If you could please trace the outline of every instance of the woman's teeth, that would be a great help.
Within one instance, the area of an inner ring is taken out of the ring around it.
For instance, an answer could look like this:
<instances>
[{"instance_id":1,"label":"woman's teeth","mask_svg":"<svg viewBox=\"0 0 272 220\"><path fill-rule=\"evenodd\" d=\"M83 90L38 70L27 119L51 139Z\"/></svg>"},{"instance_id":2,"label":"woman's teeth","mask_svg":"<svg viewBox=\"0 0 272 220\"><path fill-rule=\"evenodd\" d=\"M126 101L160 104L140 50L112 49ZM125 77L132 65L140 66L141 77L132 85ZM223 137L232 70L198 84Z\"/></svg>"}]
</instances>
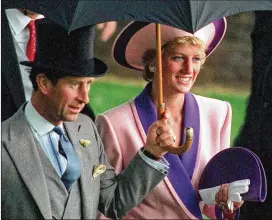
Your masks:
<instances>
[{"instance_id":1,"label":"woman's teeth","mask_svg":"<svg viewBox=\"0 0 272 220\"><path fill-rule=\"evenodd\" d=\"M176 76L177 79L182 82L187 83L191 80L192 77L182 77Z\"/></svg>"}]
</instances>

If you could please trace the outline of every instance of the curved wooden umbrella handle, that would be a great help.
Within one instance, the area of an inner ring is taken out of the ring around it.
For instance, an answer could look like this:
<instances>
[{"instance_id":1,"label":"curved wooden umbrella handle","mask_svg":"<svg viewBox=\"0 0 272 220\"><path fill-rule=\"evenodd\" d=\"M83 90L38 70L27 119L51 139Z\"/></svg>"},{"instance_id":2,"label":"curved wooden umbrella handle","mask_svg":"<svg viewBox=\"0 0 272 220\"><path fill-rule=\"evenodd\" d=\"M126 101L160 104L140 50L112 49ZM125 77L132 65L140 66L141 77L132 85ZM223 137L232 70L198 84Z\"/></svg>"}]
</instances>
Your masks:
<instances>
[{"instance_id":1,"label":"curved wooden umbrella handle","mask_svg":"<svg viewBox=\"0 0 272 220\"><path fill-rule=\"evenodd\" d=\"M193 133L193 128L189 127L187 127L184 129L185 135L185 140L184 144L178 147L169 146L163 147L169 152L175 154L179 154L179 155L185 152L191 147L193 141L194 131ZM157 110L158 115L158 119L161 119L165 110L165 103L162 103L158 105Z\"/></svg>"},{"instance_id":2,"label":"curved wooden umbrella handle","mask_svg":"<svg viewBox=\"0 0 272 220\"><path fill-rule=\"evenodd\" d=\"M169 152L175 154L179 154L179 155L184 153L189 149L190 149L191 146L193 141L193 137L194 133L193 132L193 128L189 127L186 127L184 131L186 136L184 144L178 147L174 147L170 146L163 147Z\"/></svg>"}]
</instances>

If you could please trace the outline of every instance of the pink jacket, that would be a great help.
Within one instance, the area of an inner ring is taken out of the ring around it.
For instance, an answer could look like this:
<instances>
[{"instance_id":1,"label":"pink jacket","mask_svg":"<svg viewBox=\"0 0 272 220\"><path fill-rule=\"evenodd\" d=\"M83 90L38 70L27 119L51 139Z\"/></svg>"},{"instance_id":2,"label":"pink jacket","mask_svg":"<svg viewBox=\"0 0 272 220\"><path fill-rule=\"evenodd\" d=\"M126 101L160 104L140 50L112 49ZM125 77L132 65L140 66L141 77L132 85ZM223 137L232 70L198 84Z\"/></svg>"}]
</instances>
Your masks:
<instances>
[{"instance_id":1,"label":"pink jacket","mask_svg":"<svg viewBox=\"0 0 272 220\"><path fill-rule=\"evenodd\" d=\"M97 116L96 120L96 124L104 145L106 153L111 164L115 169L118 174L125 168L136 153L145 143L146 135L143 118L140 118L139 113L143 114L138 110L137 98ZM231 114L231 105L227 102L191 94L192 97L195 101L198 108L198 114L196 126L199 126L199 132L195 134L195 153L193 157L195 158L194 166L191 166L192 171L189 177L189 183L194 191L197 193L199 180L205 166L211 158L220 151L230 146ZM137 218L154 219L194 219L199 218L189 207L191 199L185 202L181 195L189 190L182 178L181 181L174 183L172 179L180 176L179 171L173 171L172 174L169 174L138 206L128 213L124 219L133 219ZM208 206L201 202L197 201L197 208L204 214L211 218L215 218L213 206ZM172 165L172 168L179 169L177 166ZM175 157L179 160L177 155L169 155Z\"/></svg>"}]
</instances>

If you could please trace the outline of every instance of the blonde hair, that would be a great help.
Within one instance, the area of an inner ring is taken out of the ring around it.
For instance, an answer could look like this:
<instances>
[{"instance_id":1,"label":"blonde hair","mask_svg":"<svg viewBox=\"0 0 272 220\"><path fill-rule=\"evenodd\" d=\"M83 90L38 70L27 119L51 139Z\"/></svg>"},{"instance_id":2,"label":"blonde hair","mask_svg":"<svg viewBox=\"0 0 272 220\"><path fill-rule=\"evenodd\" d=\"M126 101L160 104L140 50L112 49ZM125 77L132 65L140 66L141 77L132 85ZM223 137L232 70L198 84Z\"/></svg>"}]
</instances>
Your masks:
<instances>
[{"instance_id":1,"label":"blonde hair","mask_svg":"<svg viewBox=\"0 0 272 220\"><path fill-rule=\"evenodd\" d=\"M202 60L201 65L205 62L206 57L205 50L206 49L204 41L197 37L193 36L184 36L180 37L176 37L169 41L165 43L162 47L162 54L163 54L169 50L181 45L185 44L194 45L200 46L203 50L203 54L201 54L201 62ZM144 80L148 82L152 81L155 72L151 72L149 67L154 65L155 67L156 57L156 49L148 49L144 54L142 58L142 60L145 65L142 76Z\"/></svg>"},{"instance_id":2,"label":"blonde hair","mask_svg":"<svg viewBox=\"0 0 272 220\"><path fill-rule=\"evenodd\" d=\"M202 54L204 58L206 57L205 52L205 46L204 41L198 38L199 37L191 36L184 36L180 37L175 37L174 39L167 42L162 46L162 50L167 50L175 48L175 47L180 45L187 44L196 46L200 46L203 50L203 54Z\"/></svg>"}]
</instances>

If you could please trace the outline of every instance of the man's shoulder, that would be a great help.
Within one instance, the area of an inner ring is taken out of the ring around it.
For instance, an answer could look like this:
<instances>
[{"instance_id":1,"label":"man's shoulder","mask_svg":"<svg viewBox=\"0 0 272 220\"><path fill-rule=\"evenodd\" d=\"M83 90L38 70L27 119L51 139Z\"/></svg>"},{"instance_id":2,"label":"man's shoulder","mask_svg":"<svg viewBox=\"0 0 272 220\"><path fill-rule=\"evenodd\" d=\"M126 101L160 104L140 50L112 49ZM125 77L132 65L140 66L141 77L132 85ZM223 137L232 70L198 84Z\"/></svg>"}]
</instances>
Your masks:
<instances>
[{"instance_id":1,"label":"man's shoulder","mask_svg":"<svg viewBox=\"0 0 272 220\"><path fill-rule=\"evenodd\" d=\"M18 123L15 121L21 121L25 119L23 116L24 112L23 113L22 108L19 108L15 114L9 118L1 122L1 127L2 129L10 126L10 124L14 123Z\"/></svg>"},{"instance_id":2,"label":"man's shoulder","mask_svg":"<svg viewBox=\"0 0 272 220\"><path fill-rule=\"evenodd\" d=\"M88 116L84 114L80 113L79 112L77 120L76 119L75 123L91 124L90 123L92 124L93 123L92 119Z\"/></svg>"},{"instance_id":3,"label":"man's shoulder","mask_svg":"<svg viewBox=\"0 0 272 220\"><path fill-rule=\"evenodd\" d=\"M89 132L91 131L92 133L95 128L95 125L91 118L88 116L84 114L80 113L75 121L71 122L66 122L64 123L69 124L74 127L75 126L80 128L81 129L88 130Z\"/></svg>"},{"instance_id":4,"label":"man's shoulder","mask_svg":"<svg viewBox=\"0 0 272 220\"><path fill-rule=\"evenodd\" d=\"M6 139L7 134L10 129L9 130L10 124L10 122L14 120L12 120L13 115L12 117L5 120L6 121L1 122L1 139L2 141Z\"/></svg>"},{"instance_id":5,"label":"man's shoulder","mask_svg":"<svg viewBox=\"0 0 272 220\"><path fill-rule=\"evenodd\" d=\"M26 125L27 122L23 116L21 110L19 109L14 115L2 122L1 123L1 139L2 141L9 140L15 133L19 131L21 132L25 132L24 129Z\"/></svg>"}]
</instances>

